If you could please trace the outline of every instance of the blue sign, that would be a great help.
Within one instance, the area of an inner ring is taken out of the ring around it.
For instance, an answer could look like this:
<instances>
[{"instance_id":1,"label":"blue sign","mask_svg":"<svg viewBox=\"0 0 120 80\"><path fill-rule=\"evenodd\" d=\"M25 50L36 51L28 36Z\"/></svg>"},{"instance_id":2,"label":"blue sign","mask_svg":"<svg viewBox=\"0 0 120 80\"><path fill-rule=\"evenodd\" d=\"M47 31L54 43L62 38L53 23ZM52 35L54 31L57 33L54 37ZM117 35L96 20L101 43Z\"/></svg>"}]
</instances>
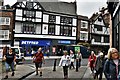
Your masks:
<instances>
[{"instance_id":1,"label":"blue sign","mask_svg":"<svg viewBox=\"0 0 120 80\"><path fill-rule=\"evenodd\" d=\"M58 43L65 44L70 44L71 42L71 41L59 40Z\"/></svg>"},{"instance_id":2,"label":"blue sign","mask_svg":"<svg viewBox=\"0 0 120 80\"><path fill-rule=\"evenodd\" d=\"M20 44L21 46L25 45L23 46L27 45L31 45L42 46L49 46L50 45L50 41L48 40L32 40L34 41L30 40L20 40Z\"/></svg>"}]
</instances>

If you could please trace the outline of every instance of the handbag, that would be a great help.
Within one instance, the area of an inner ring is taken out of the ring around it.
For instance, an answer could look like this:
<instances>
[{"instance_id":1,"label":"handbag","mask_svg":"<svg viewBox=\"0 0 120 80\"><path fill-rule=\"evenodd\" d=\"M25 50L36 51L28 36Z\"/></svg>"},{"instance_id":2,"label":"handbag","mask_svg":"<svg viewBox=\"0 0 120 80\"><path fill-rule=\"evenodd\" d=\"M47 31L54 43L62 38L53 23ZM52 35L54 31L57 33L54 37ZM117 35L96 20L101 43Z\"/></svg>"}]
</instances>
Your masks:
<instances>
[{"instance_id":1,"label":"handbag","mask_svg":"<svg viewBox=\"0 0 120 80\"><path fill-rule=\"evenodd\" d=\"M6 60L6 58L4 56L2 59L2 62L5 62Z\"/></svg>"},{"instance_id":2,"label":"handbag","mask_svg":"<svg viewBox=\"0 0 120 80\"><path fill-rule=\"evenodd\" d=\"M33 63L37 62L36 61L36 58L41 54L39 53L38 55L33 58Z\"/></svg>"},{"instance_id":3,"label":"handbag","mask_svg":"<svg viewBox=\"0 0 120 80\"><path fill-rule=\"evenodd\" d=\"M33 58L33 63L35 63L36 58L37 57Z\"/></svg>"},{"instance_id":4,"label":"handbag","mask_svg":"<svg viewBox=\"0 0 120 80\"><path fill-rule=\"evenodd\" d=\"M71 59L71 62L74 62L74 59Z\"/></svg>"}]
</instances>

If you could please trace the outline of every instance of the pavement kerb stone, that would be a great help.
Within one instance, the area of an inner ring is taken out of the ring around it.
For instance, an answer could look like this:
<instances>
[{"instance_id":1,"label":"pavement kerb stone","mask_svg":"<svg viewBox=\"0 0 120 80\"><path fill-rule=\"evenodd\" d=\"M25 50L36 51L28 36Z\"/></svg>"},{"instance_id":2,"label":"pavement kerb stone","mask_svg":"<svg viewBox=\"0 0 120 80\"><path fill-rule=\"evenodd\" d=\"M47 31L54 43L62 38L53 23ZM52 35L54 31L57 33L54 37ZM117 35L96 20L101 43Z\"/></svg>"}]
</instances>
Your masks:
<instances>
[{"instance_id":1,"label":"pavement kerb stone","mask_svg":"<svg viewBox=\"0 0 120 80\"><path fill-rule=\"evenodd\" d=\"M18 80L22 80L28 76L34 73L36 71L33 71L25 75L18 79Z\"/></svg>"}]
</instances>

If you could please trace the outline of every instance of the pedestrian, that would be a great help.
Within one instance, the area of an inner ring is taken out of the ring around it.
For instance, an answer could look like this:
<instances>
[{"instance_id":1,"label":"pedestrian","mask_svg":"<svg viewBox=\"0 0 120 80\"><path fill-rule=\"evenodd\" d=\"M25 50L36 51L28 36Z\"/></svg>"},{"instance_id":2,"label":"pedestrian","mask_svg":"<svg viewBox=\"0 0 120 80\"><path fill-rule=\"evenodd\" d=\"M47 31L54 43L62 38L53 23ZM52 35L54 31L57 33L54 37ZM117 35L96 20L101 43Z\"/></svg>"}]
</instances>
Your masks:
<instances>
[{"instance_id":1,"label":"pedestrian","mask_svg":"<svg viewBox=\"0 0 120 80\"><path fill-rule=\"evenodd\" d=\"M33 59L34 64L35 62L36 71L36 75L38 75L38 68L40 68L40 76L42 76L42 68L41 70L42 66L42 63L46 64L45 63L45 62L43 54L41 50L43 49L40 47L37 52L37 53L34 54Z\"/></svg>"},{"instance_id":2,"label":"pedestrian","mask_svg":"<svg viewBox=\"0 0 120 80\"><path fill-rule=\"evenodd\" d=\"M59 49L58 52L58 56L59 56L63 55L62 50L63 49Z\"/></svg>"},{"instance_id":3,"label":"pedestrian","mask_svg":"<svg viewBox=\"0 0 120 80\"><path fill-rule=\"evenodd\" d=\"M14 54L11 48L9 48L9 52L5 54L4 53L3 59L5 62L6 74L5 78L3 79L7 79L8 78L8 74L10 67L12 71L12 75L10 76L14 76L15 72L14 74L14 64L16 60L16 57L15 52Z\"/></svg>"},{"instance_id":4,"label":"pedestrian","mask_svg":"<svg viewBox=\"0 0 120 80\"><path fill-rule=\"evenodd\" d=\"M32 48L31 55L31 57L33 57L35 52Z\"/></svg>"},{"instance_id":5,"label":"pedestrian","mask_svg":"<svg viewBox=\"0 0 120 80\"><path fill-rule=\"evenodd\" d=\"M95 65L95 70L96 72L94 76L94 79L96 79L96 77L100 76L99 77L99 78L97 79L102 80L103 71L105 59L104 54L101 52L100 52L96 60Z\"/></svg>"},{"instance_id":6,"label":"pedestrian","mask_svg":"<svg viewBox=\"0 0 120 80\"><path fill-rule=\"evenodd\" d=\"M91 51L91 55L90 55L88 60L88 64L90 68L92 73L94 73L93 70L94 72L94 68L95 64L94 64L96 60L96 56L94 52L95 51Z\"/></svg>"},{"instance_id":7,"label":"pedestrian","mask_svg":"<svg viewBox=\"0 0 120 80\"><path fill-rule=\"evenodd\" d=\"M47 57L51 56L50 55L50 53L49 48L46 53L47 53Z\"/></svg>"},{"instance_id":8,"label":"pedestrian","mask_svg":"<svg viewBox=\"0 0 120 80\"><path fill-rule=\"evenodd\" d=\"M82 66L81 65L82 55L80 52L81 51L78 51L77 56L76 54L78 61L78 67Z\"/></svg>"},{"instance_id":9,"label":"pedestrian","mask_svg":"<svg viewBox=\"0 0 120 80\"><path fill-rule=\"evenodd\" d=\"M66 50L62 52L65 54L61 57L60 63L59 61L59 66L62 66L63 67L64 79L67 79L68 77L68 68L70 59L69 61L69 55L67 55L67 51Z\"/></svg>"},{"instance_id":10,"label":"pedestrian","mask_svg":"<svg viewBox=\"0 0 120 80\"><path fill-rule=\"evenodd\" d=\"M105 62L104 69L104 73L107 80L120 80L120 57L117 49L115 48L110 48L108 51L108 58Z\"/></svg>"},{"instance_id":11,"label":"pedestrian","mask_svg":"<svg viewBox=\"0 0 120 80\"><path fill-rule=\"evenodd\" d=\"M6 45L4 48L3 46L2 53L2 58L6 53L10 52L8 50L8 47Z\"/></svg>"},{"instance_id":12,"label":"pedestrian","mask_svg":"<svg viewBox=\"0 0 120 80\"><path fill-rule=\"evenodd\" d=\"M72 66L74 70L75 69L74 64L75 58L74 60L75 56L72 50L70 50L70 70Z\"/></svg>"}]
</instances>

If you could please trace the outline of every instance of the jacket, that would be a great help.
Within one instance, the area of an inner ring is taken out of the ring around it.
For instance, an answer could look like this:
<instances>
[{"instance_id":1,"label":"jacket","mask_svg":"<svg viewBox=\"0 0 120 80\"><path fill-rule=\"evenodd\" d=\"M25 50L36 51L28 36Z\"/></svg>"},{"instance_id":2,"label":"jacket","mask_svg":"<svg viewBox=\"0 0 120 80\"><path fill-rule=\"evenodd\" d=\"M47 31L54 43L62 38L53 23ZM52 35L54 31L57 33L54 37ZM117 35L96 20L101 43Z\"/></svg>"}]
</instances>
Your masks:
<instances>
[{"instance_id":1,"label":"jacket","mask_svg":"<svg viewBox=\"0 0 120 80\"><path fill-rule=\"evenodd\" d=\"M104 67L105 59L104 57L98 56L95 62L95 70L98 71L99 69Z\"/></svg>"},{"instance_id":2,"label":"jacket","mask_svg":"<svg viewBox=\"0 0 120 80\"><path fill-rule=\"evenodd\" d=\"M104 66L104 73L107 80L116 80L120 80L120 75L119 76L119 79L117 79L116 73L117 74L116 70L116 66L112 59L107 59ZM119 73L120 74L120 60L118 62L118 75Z\"/></svg>"},{"instance_id":3,"label":"jacket","mask_svg":"<svg viewBox=\"0 0 120 80\"><path fill-rule=\"evenodd\" d=\"M59 66L69 66L69 55L65 55L67 56L63 55L61 58L60 63L59 61Z\"/></svg>"}]
</instances>

